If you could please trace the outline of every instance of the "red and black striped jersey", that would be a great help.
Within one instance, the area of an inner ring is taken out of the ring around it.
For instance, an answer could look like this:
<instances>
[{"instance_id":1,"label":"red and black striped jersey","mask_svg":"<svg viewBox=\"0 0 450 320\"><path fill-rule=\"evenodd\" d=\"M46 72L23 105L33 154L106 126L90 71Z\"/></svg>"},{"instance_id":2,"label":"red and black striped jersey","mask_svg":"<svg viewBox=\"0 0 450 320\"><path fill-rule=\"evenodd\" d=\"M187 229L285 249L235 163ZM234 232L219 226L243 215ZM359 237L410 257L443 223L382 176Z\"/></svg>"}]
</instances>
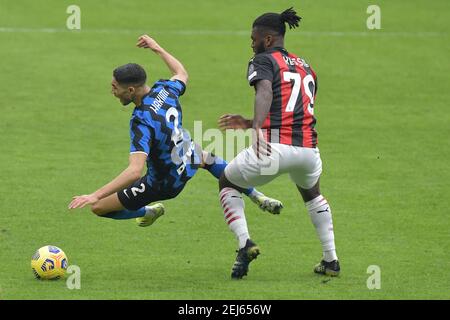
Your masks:
<instances>
[{"instance_id":1,"label":"red and black striped jersey","mask_svg":"<svg viewBox=\"0 0 450 320\"><path fill-rule=\"evenodd\" d=\"M265 129L267 141L271 142L304 147L315 148L317 145L317 134L315 128L316 121L313 108L315 95L317 91L317 78L314 72L304 59L300 58L293 54L289 53L284 48L274 48L256 55L249 63L247 76L250 85L254 86L258 80L266 79L272 82L273 100L269 113L264 122L263 129Z\"/></svg>"}]
</instances>

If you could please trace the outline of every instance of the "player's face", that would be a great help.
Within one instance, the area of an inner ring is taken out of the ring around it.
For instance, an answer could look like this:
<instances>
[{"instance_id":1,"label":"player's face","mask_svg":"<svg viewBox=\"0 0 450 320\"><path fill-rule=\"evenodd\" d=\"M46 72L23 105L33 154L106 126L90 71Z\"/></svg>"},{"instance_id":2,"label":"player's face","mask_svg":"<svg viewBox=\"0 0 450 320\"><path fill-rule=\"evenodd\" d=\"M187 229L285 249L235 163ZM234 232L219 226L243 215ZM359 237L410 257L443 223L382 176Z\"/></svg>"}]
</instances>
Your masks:
<instances>
[{"instance_id":1,"label":"player's face","mask_svg":"<svg viewBox=\"0 0 450 320\"><path fill-rule=\"evenodd\" d=\"M251 36L252 42L251 46L253 50L254 53L256 54L264 52L266 50L265 43L265 37L262 36L260 32L259 33L256 27L254 28L253 28Z\"/></svg>"},{"instance_id":2,"label":"player's face","mask_svg":"<svg viewBox=\"0 0 450 320\"><path fill-rule=\"evenodd\" d=\"M114 76L111 83L112 90L111 88L111 93L117 98L119 99L123 106L127 105L133 101L134 95L134 88L132 87L121 86L115 79Z\"/></svg>"}]
</instances>

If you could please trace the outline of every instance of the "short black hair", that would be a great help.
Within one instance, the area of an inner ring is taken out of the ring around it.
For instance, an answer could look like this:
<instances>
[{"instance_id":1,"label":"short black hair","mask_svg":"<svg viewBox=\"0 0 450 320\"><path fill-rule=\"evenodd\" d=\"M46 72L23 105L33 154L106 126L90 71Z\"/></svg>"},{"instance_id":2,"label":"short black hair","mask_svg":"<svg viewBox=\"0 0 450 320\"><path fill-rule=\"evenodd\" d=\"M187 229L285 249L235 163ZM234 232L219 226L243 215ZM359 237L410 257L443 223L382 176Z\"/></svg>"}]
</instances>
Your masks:
<instances>
[{"instance_id":1,"label":"short black hair","mask_svg":"<svg viewBox=\"0 0 450 320\"><path fill-rule=\"evenodd\" d=\"M288 23L290 29L294 28L299 26L299 23L301 19L293 9L293 7L287 9L280 14L276 13L266 13L258 17L253 23L253 27L262 27L263 29L272 31L277 33L282 36L284 36L286 31L285 23Z\"/></svg>"},{"instance_id":2,"label":"short black hair","mask_svg":"<svg viewBox=\"0 0 450 320\"><path fill-rule=\"evenodd\" d=\"M141 86L145 84L147 78L145 70L139 65L135 63L129 63L118 67L113 71L113 75L117 82L122 85L126 85Z\"/></svg>"}]
</instances>

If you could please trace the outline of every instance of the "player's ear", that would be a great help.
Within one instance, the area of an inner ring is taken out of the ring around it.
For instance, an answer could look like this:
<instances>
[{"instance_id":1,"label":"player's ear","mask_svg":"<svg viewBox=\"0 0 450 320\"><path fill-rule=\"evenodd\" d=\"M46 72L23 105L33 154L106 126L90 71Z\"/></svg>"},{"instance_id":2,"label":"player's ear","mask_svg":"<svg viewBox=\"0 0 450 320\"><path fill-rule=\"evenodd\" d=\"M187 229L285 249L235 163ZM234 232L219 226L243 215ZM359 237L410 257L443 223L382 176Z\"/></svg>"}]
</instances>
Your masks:
<instances>
[{"instance_id":1,"label":"player's ear","mask_svg":"<svg viewBox=\"0 0 450 320\"><path fill-rule=\"evenodd\" d=\"M130 94L134 94L135 92L135 88L133 86L129 86L131 87L128 87L128 91Z\"/></svg>"},{"instance_id":2,"label":"player's ear","mask_svg":"<svg viewBox=\"0 0 450 320\"><path fill-rule=\"evenodd\" d=\"M270 46L272 45L274 38L273 40L273 36L269 34L270 35L266 35L264 39L264 43L266 48L272 47Z\"/></svg>"}]
</instances>

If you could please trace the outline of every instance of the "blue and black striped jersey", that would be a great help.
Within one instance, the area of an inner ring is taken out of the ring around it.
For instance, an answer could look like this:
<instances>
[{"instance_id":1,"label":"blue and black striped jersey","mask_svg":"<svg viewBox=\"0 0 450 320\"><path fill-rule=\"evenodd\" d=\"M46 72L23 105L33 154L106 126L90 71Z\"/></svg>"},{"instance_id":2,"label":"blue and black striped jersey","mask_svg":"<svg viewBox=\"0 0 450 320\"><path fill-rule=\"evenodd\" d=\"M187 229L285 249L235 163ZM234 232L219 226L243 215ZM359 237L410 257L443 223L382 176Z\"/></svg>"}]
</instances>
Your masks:
<instances>
[{"instance_id":1,"label":"blue and black striped jersey","mask_svg":"<svg viewBox=\"0 0 450 320\"><path fill-rule=\"evenodd\" d=\"M194 145L187 131L182 128L182 110L178 98L185 93L185 84L178 80L159 80L153 86L148 94L143 97L142 104L134 109L130 123L130 132L131 142L130 153L142 152L147 154L148 184L152 185L158 183L163 188L176 190L194 175L200 162L199 155L195 151Z\"/></svg>"}]
</instances>

